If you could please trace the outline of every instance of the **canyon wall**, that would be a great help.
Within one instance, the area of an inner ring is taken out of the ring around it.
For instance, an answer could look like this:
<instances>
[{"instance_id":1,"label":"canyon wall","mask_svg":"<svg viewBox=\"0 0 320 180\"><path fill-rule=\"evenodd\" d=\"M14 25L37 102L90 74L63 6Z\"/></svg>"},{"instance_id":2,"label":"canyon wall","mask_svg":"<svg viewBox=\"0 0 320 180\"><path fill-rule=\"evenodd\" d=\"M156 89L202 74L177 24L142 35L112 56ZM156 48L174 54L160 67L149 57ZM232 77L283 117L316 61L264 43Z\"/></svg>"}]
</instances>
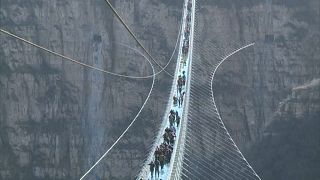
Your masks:
<instances>
[{"instance_id":1,"label":"canyon wall","mask_svg":"<svg viewBox=\"0 0 320 180\"><path fill-rule=\"evenodd\" d=\"M79 179L100 157L120 135L131 122L138 112L145 100L152 84L152 78L146 79L131 79L114 76L83 67L77 64L69 62L28 45L1 33L0 38L0 162L0 179L12 180L41 179ZM0 0L0 27L49 49L93 66L119 74L135 76L146 76L152 74L152 68L146 59L137 52L142 51L114 15L104 0L87 1L83 0L31 0L27 1L15 0ZM166 104L171 82L170 77L163 73L156 78L155 87L149 101L139 117L125 136L89 175L86 179L133 179L137 174L161 122ZM134 1L122 0L111 2L145 46L159 63L162 67L168 62L177 40L182 9L182 1ZM166 70L172 73L175 67L175 59ZM153 62L156 72L161 69Z\"/></svg>"},{"instance_id":2,"label":"canyon wall","mask_svg":"<svg viewBox=\"0 0 320 180\"><path fill-rule=\"evenodd\" d=\"M244 45L255 42L254 46L246 49L230 57L218 70L213 85L214 94L223 120L235 141L262 179L316 179L319 175L319 137L319 111L320 97L319 90L320 68L320 2L316 0L305 1L295 0L272 1L240 0L198 0L197 5L197 22L196 33L201 42L198 46L199 52L212 66L203 66L203 79L209 78L213 66L227 54ZM0 33L0 179L78 179L110 146L132 120L147 96L152 80L134 80L107 75L63 60ZM150 75L152 70L148 62L136 52L123 44L141 50L114 16L103 0L86 1L80 0L31 0L27 1L15 0L0 0L0 26L40 45L97 67L121 74L139 76ZM156 80L155 89L140 117L120 142L100 164L89 174L88 179L133 179L137 174L160 124L172 80L163 72ZM157 0L111 1L120 14L163 67L171 56L178 33L183 1ZM173 73L175 62L169 65L168 71ZM156 71L161 69L154 63Z\"/></svg>"},{"instance_id":3,"label":"canyon wall","mask_svg":"<svg viewBox=\"0 0 320 180\"><path fill-rule=\"evenodd\" d=\"M320 66L320 2L316 0L308 1L277 1L267 0L263 1L239 0L228 1L210 0L198 1L197 22L198 38L202 38L199 47L201 56L210 64L215 64L228 54L240 47L253 42L256 44L239 52L230 57L219 67L213 83L213 90L221 116L236 143L262 179L318 179L320 163L314 159L319 159L319 143L320 96L319 92ZM213 68L206 68L204 78L209 78L209 73Z\"/></svg>"}]
</instances>

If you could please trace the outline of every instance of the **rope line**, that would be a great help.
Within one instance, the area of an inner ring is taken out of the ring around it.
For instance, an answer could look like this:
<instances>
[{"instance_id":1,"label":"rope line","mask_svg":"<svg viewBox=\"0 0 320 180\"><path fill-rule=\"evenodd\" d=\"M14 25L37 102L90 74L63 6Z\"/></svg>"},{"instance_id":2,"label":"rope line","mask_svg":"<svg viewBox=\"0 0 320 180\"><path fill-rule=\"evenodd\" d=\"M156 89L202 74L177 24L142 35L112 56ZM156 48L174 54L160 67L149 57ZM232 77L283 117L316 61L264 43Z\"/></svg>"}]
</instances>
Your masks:
<instances>
[{"instance_id":1,"label":"rope line","mask_svg":"<svg viewBox=\"0 0 320 180\"><path fill-rule=\"evenodd\" d=\"M30 45L40 49L50 54L52 54L61 58L67 60L85 67L93 69L98 71L104 73L111 75L125 78L138 79L146 79L151 78L160 74L171 62L173 58L174 54L176 50L178 39L177 40L174 51L173 52L170 59L169 60L163 69L151 75L145 76L132 76L120 74L112 72L84 63L77 60L69 57L65 55L61 54L49 49L34 43L28 40L10 32L1 28L0 27L0 32L1 32L9 36L19 40ZM182 31L178 32L181 33L181 32Z\"/></svg>"},{"instance_id":2,"label":"rope line","mask_svg":"<svg viewBox=\"0 0 320 180\"><path fill-rule=\"evenodd\" d=\"M142 44L138 39L131 29L129 27L124 21L112 5L109 1L110 0L105 0L105 1L108 5L119 20L124 26L130 34L135 40L138 44L148 55L152 60L153 61L165 72L170 76L173 78L173 75L172 75L163 68L153 57Z\"/></svg>"},{"instance_id":3,"label":"rope line","mask_svg":"<svg viewBox=\"0 0 320 180\"><path fill-rule=\"evenodd\" d=\"M100 163L100 162L113 148L121 139L127 132L139 116L146 104L150 97L154 87L155 80L155 76L153 76L152 83L151 87L146 99L138 112L132 121L128 126L117 139L110 147L95 163L80 179L81 180L85 178L94 168L96 166ZM140 54L145 58L147 59L150 64L152 68L153 74L155 72L154 67L147 57L146 57L141 53L138 50L139 54Z\"/></svg>"},{"instance_id":4,"label":"rope line","mask_svg":"<svg viewBox=\"0 0 320 180\"><path fill-rule=\"evenodd\" d=\"M121 139L126 133L136 120L139 116L144 107L149 99L151 95L152 91L154 87L155 79L155 75L153 75L153 80L151 88L145 101L137 114L130 124L128 126L118 138L104 154L98 159L95 163L80 179L81 180L87 176L94 168L96 166L100 163L100 162L113 148ZM154 74L156 74L154 68L154 67L148 59L148 58L144 56L141 52L137 51L140 54L145 58L146 58L152 67L153 73ZM169 64L173 56L173 55L172 55L169 62L166 64ZM174 54L175 50L174 50L173 54ZM178 40L177 41L178 43ZM176 44L177 46L177 43Z\"/></svg>"},{"instance_id":5,"label":"rope line","mask_svg":"<svg viewBox=\"0 0 320 180\"><path fill-rule=\"evenodd\" d=\"M141 77L129 76L113 73L96 67L83 63L71 58L53 51L38 45L32 42L27 40L7 31L0 28L0 32L2 32L10 36L20 40L35 47L45 51L49 53L70 61L89 68L105 73L117 76L124 77L140 79L145 78L147 77ZM91 172L94 167L101 161L120 140L125 134L133 124L136 120L149 99L153 90L154 85L155 81L155 72L154 67L148 58L143 54L137 50L134 49L130 47L129 48L134 50L137 52L147 60L151 66L152 67L153 75L148 77L153 77L152 85L149 92L147 97L144 103L135 117L129 125L112 145L98 160L80 179L81 180L90 172Z\"/></svg>"},{"instance_id":6,"label":"rope line","mask_svg":"<svg viewBox=\"0 0 320 180\"><path fill-rule=\"evenodd\" d=\"M138 79L142 79L147 78L155 76L153 75L143 77L135 76L131 76L123 75L115 73L99 68L93 66L79 61L64 55L48 49L42 46L36 44L23 38L8 31L1 28L0 27L0 32L1 32L19 40L23 41L23 42L33 46L49 53L67 60L85 67L93 69L104 73L116 76L129 78Z\"/></svg>"},{"instance_id":7,"label":"rope line","mask_svg":"<svg viewBox=\"0 0 320 180\"><path fill-rule=\"evenodd\" d=\"M39 45L38 45L19 36L12 33L1 28L0 27L0 32L1 32L26 43L49 53L70 61L72 62L80 65L86 67L105 73L116 76L128 78L140 79L153 78L153 80L151 88L145 101L141 108L133 120L129 125L118 138L112 145L96 162L80 179L81 180L92 171L95 166L98 165L101 160L107 155L126 133L136 120L140 114L142 110L146 104L151 95L154 85L155 81L155 77L163 71L165 71L165 70L172 60L177 48L179 40L180 35L182 31L182 26L180 26L180 28L176 42L175 47L169 60L163 69L160 65L162 69L158 72L156 74L152 64L142 53L126 45L122 44L121 45L125 46L138 52L146 59L147 59L152 68L153 72L153 75L138 77L140 76L131 76L123 75L104 70L103 69L92 66L69 57L56 52ZM129 28L125 25L129 31L131 35L133 35L135 39L138 43L153 60L154 62L154 59L142 45L137 39ZM121 21L124 23L122 19ZM120 18L120 16L117 17ZM114 11L113 7L112 8Z\"/></svg>"},{"instance_id":8,"label":"rope line","mask_svg":"<svg viewBox=\"0 0 320 180\"><path fill-rule=\"evenodd\" d=\"M153 153L157 147L159 138L162 138L163 132L166 127L167 120L165 115L161 124L158 131L157 130L158 133L153 141L151 145L151 147L148 151L149 152L147 157L145 159L140 172L137 177L140 177L144 179L144 176L148 176L148 173L149 171L147 167L149 165L147 165L153 157ZM179 36L177 39L176 44L177 46L180 39L180 45L178 49L178 55L176 64L176 68L175 72L180 72L181 68L179 68L180 62L181 64L180 59L181 55L180 54L182 50L182 42L184 35L183 37L184 21L184 8L181 12L182 14L180 22L180 33L177 35ZM171 87L171 89L169 97L173 96L176 83L178 77L176 76L177 77L173 77L173 81ZM169 112L171 109L169 104L170 102L170 100L169 99L165 112L169 113Z\"/></svg>"},{"instance_id":9,"label":"rope line","mask_svg":"<svg viewBox=\"0 0 320 180\"><path fill-rule=\"evenodd\" d=\"M215 121L211 122L207 118L204 114L197 115L197 116L190 113L190 117L201 119L201 121L190 122L188 125L188 137L186 140L186 146L187 146L183 164L187 166L181 168L185 171L179 175L189 178L188 175L192 175L196 178L204 177L212 179L211 174L205 171L208 171L215 174L217 173L221 175L219 179L234 179L238 177L246 179L255 179L257 176L243 156L232 140L230 135L222 122L220 124L219 121L222 121L217 108L214 103L213 109L208 111L215 117ZM213 167L214 171L208 168L210 163L203 159L196 159L201 157L203 152L201 149L194 148L190 146L191 144L200 146L204 139L204 143L215 149L217 148L222 152L227 152L220 155L225 161L219 159L212 154L204 158L212 158L225 163L226 167L221 169L217 166ZM215 48L224 51L220 54L209 55L204 49L201 53L200 59L203 59L203 64L195 63L196 69L194 72L199 72L211 65L206 59L206 57L214 57L222 60L218 62L218 65L215 65L214 69L218 68L224 60L246 47L246 46L238 49L227 55L221 55L229 51L225 48L221 46ZM199 87L191 88L190 92L190 96L196 98L200 98L200 96L207 95L211 92L212 86L211 82L204 82L203 79L199 79L200 76L195 76L190 80L194 83L199 84ZM189 102L194 105L192 109L196 112L203 107L210 106L212 102L201 101L203 102L194 101L196 102ZM196 133L200 131L202 127L204 131L203 136L199 136L201 135ZM196 170L191 170L199 166L201 166L200 171ZM216 136L221 137L217 139L213 134L209 132L215 132ZM196 40L196 43L202 43ZM207 84L203 87L201 84ZM196 158L192 155L198 156ZM202 118L201 115L204 115ZM215 72L211 74L215 74Z\"/></svg>"},{"instance_id":10,"label":"rope line","mask_svg":"<svg viewBox=\"0 0 320 180\"><path fill-rule=\"evenodd\" d=\"M251 43L236 50L229 54L220 61L213 71L211 79L211 85L210 83L211 89L211 93L213 105L216 107L216 105L213 92L213 82L215 74L220 65L226 60L233 55L242 50L249 47L254 45L256 43ZM260 180L260 178L257 174L244 157L243 155L231 137L231 136L227 130L227 133L230 138L232 142L235 146L238 152L242 156L244 160L248 165L249 167L257 178ZM216 108L218 116L218 117L222 123L224 127L226 127L225 126L221 118L220 113L219 113L217 108Z\"/></svg>"},{"instance_id":11,"label":"rope line","mask_svg":"<svg viewBox=\"0 0 320 180\"><path fill-rule=\"evenodd\" d=\"M79 61L64 55L51 50L44 47L36 44L21 37L1 28L0 27L0 32L1 32L26 43L49 53L70 61L79 65L99 71L108 74L121 77L138 79L153 78L152 84L150 90L146 99L136 116L128 126L118 138L112 145L96 162L80 179L81 180L87 175L91 172L94 167L99 164L99 163L113 148L120 140L126 133L136 120L149 99L153 90L155 81L155 76L161 73L162 71L166 72L169 76L173 77L173 76L165 70L170 63L174 55L179 39L181 31L182 33L182 28L181 26L179 31L178 36L174 50L167 64L163 67L160 65L158 63L153 57L140 42L134 34L119 15L113 7L108 0L105 0L114 13L125 27L131 35L141 47L148 55L161 69L160 71L156 73L152 64L143 54L139 52L145 59L147 59L152 68L153 74L148 76L129 76L115 73L99 68L93 66Z\"/></svg>"},{"instance_id":12,"label":"rope line","mask_svg":"<svg viewBox=\"0 0 320 180\"><path fill-rule=\"evenodd\" d=\"M244 165L250 168L246 163L243 158L234 157L234 155L237 156L235 153L225 153L227 154L222 153L218 155L225 157L223 158L226 158L223 160L227 160L229 161L224 161L225 164L228 164L228 166L226 166L226 168L241 176L245 176L246 174L243 172L242 171L239 167L240 165L240 167ZM214 140L220 144L215 143L211 141L205 140L208 138L204 138L201 140L205 141L205 143L222 151L223 152L227 152L228 148L227 148L224 146L218 146L222 144L221 140L217 139ZM216 156L215 156L211 154L209 155L206 156L209 157L210 157L219 161ZM193 149L193 153L196 154L196 152L201 153L201 150L195 149ZM206 137L213 139L214 139L213 135L209 134L208 133ZM195 138L199 139L202 138L198 135L196 134L192 137ZM193 142L192 143L196 144L201 145L199 141L192 141ZM243 171L247 171L248 173L252 172L248 169L246 167ZM232 149L236 147L229 145L227 145L228 147ZM198 131L201 130L199 127L198 129L194 129ZM234 170L236 169L241 170L238 172ZM187 142L188 140L190 144L191 140L186 139ZM244 175L240 174L240 172L243 173L244 173ZM205 126L202 126L202 131L204 127ZM237 158L238 158L236 162L236 160L233 160ZM191 151L189 150L185 149L187 150L185 151Z\"/></svg>"}]
</instances>

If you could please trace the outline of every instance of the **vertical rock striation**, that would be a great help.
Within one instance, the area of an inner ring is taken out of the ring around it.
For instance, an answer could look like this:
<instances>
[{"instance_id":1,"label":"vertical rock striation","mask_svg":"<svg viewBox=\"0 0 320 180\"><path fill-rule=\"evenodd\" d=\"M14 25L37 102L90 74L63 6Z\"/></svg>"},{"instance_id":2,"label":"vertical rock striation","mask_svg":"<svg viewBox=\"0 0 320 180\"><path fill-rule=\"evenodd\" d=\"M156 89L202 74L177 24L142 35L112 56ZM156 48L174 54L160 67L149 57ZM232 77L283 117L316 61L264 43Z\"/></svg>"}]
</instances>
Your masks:
<instances>
[{"instance_id":1,"label":"vertical rock striation","mask_svg":"<svg viewBox=\"0 0 320 180\"><path fill-rule=\"evenodd\" d=\"M313 161L319 157L319 121L320 35L320 3L316 0L305 1L297 0L276 1L272 0L259 1L251 0L198 0L197 17L197 32L201 42L201 57L213 64L233 50L244 44L256 42L255 47L238 53L223 64L217 73L214 83L214 92L219 110L232 136L262 179L314 179L318 177L319 161ZM62 60L4 35L0 33L0 179L77 179L99 158L121 133L138 111L146 96L152 80L130 80L102 74ZM15 0L0 0L0 26L45 47L95 66L122 74L141 76L151 74L151 69L146 61L132 50L117 43L124 43L137 48L135 43L122 26L115 18L103 0L86 1L82 0L31 0L27 1ZM154 93L142 114L130 131L101 164L90 174L89 179L132 179L138 171L162 117L171 80L164 74L158 77ZM112 2L125 20L163 67L171 54L177 35L179 19L181 13L182 1L158 0L121 0ZM210 67L206 65L202 72L204 80L209 77ZM169 71L173 71L173 64L169 67Z\"/></svg>"},{"instance_id":2,"label":"vertical rock striation","mask_svg":"<svg viewBox=\"0 0 320 180\"><path fill-rule=\"evenodd\" d=\"M79 179L110 146L132 120L143 103L151 86L151 79L143 80L126 79L108 75L68 62L0 33L0 179L16 180L21 179ZM137 76L144 76L152 73L149 63L134 50L121 44L126 44L141 51L123 27L116 18L103 0L86 1L82 0L54 0L50 1L40 0L21 1L17 0L0 0L0 23L1 27L47 48L94 66L121 74ZM159 125L166 103L166 96L169 92L171 81L165 74L161 74L156 84L156 89L146 107L130 131L100 164L93 171L87 179L132 179L137 173L145 157L155 132ZM179 28L182 1L134 1L122 0L112 2L124 19L163 67L166 64L173 50ZM169 65L168 71L173 72L175 62Z\"/></svg>"},{"instance_id":3,"label":"vertical rock striation","mask_svg":"<svg viewBox=\"0 0 320 180\"><path fill-rule=\"evenodd\" d=\"M250 162L260 175L262 179L313 179L319 176L316 169L320 167L319 161L310 160L320 157L314 153L319 147L317 132L312 138L310 132L314 132L318 129L319 111L319 96L317 83L320 76L320 30L320 3L316 0L306 2L298 1L253 1L249 0L239 1L199 0L198 5L198 32L201 32L202 43L200 49L204 49L201 56L209 62L214 64L227 54L241 46L252 42L256 43L254 47L238 53L228 59L219 69L215 78L213 88L219 110L224 121L233 138ZM275 132L282 126L283 133L275 138L268 139L270 132ZM288 154L301 144L300 154ZM299 135L294 135L295 131L301 124ZM303 145L301 137L309 138ZM279 141L278 149L272 145ZM294 141L287 141L285 137L296 140ZM209 74L204 74L203 78L209 78ZM312 155L303 157L311 151ZM281 152L280 156L273 155ZM293 162L296 166L290 166ZM282 121L285 117L286 121Z\"/></svg>"}]
</instances>

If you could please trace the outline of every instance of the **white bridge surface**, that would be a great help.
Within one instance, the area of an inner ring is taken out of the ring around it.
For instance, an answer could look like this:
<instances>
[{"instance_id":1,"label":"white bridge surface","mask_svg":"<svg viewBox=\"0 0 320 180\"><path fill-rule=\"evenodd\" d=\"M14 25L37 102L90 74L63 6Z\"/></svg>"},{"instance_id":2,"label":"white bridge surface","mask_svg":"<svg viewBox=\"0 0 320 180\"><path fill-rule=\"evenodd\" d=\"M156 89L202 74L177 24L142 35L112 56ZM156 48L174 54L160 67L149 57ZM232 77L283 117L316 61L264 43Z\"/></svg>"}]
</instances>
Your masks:
<instances>
[{"instance_id":1,"label":"white bridge surface","mask_svg":"<svg viewBox=\"0 0 320 180\"><path fill-rule=\"evenodd\" d=\"M187 5L189 0L185 0L182 21L181 26L180 41L178 51L178 55L177 59L176 68L173 81L168 103L160 130L159 131L155 142L147 160L144 165L138 179L149 180L154 179L154 180L158 179L160 180L169 179L172 171L177 148L180 144L180 140L181 132L186 125L186 119L187 121L186 114L187 110L186 109L188 102L189 91L190 81L192 53L193 30L194 16L194 0L190 1L192 2L191 19L190 24L189 47L188 53L185 57L182 52L183 43L185 38L185 28L187 24L187 13L188 15ZM164 134L166 128L170 126L169 124L168 116L171 110L178 111L179 116L181 117L181 121L179 127L176 128L176 139L174 144L173 151L170 163L164 165L164 168L160 172L160 176L151 178L151 175L148 164L154 159L154 154L156 147L163 143L163 139L162 135ZM182 106L174 106L173 101L173 97L178 95L177 82L178 76L183 74L181 73L185 70L186 80L186 85L182 88L182 92L185 92L184 100ZM184 65L183 61L186 61L186 64Z\"/></svg>"},{"instance_id":2,"label":"white bridge surface","mask_svg":"<svg viewBox=\"0 0 320 180\"><path fill-rule=\"evenodd\" d=\"M239 47L238 49L231 51L222 58L213 69L211 76L206 82L200 72L203 72L203 67L208 65L205 58L200 58L201 51L192 47L198 47L202 42L198 39L193 37L198 33L195 29L196 15L196 0L185 0L183 8L183 14L181 26L179 47L175 73L174 75L169 99L160 129L146 162L144 164L138 178L143 180L150 179L158 180L173 179L220 179L230 180L237 179L245 179L260 180L260 178L247 161L231 137L222 120L215 102L213 91L213 81L215 73L220 65L231 56L240 51L247 48L252 47L254 43ZM177 111L181 119L180 125L176 129L176 137L170 162L160 171L160 176L152 178L148 165L154 158L155 148L164 142L162 136L169 125L168 117L170 110ZM114 143L91 167L80 179L84 179L89 172L102 160L124 135L136 120L149 98L153 88L155 76L163 71L167 73L164 68L155 74L152 64L149 62L153 70L153 75L143 77L129 76L110 72L91 65L86 64L43 47L0 28L0 32L40 49L46 52L77 64L103 73L120 77L138 79L153 78L153 82L148 95L143 105L136 116ZM182 90L185 94L182 106L174 106L173 101L173 97L178 94L177 85L178 76L182 74L184 70L186 77L186 83ZM190 27L190 33L188 37L185 37L185 30L188 22L186 17L189 12L187 6L189 1L192 1ZM132 32L119 16L108 1L106 0L114 12L132 35L145 51L149 54L136 38ZM189 39L189 46L187 54L183 55L182 50L185 39Z\"/></svg>"},{"instance_id":3,"label":"white bridge surface","mask_svg":"<svg viewBox=\"0 0 320 180\"><path fill-rule=\"evenodd\" d=\"M237 179L245 179L260 180L260 178L253 169L240 151L227 130L222 120L215 102L213 94L213 81L215 73L221 64L230 57L242 50L253 46L253 43L234 49L226 48L228 54L224 54L218 58L214 57L210 60L216 59L216 65L211 67L206 61L206 59L201 56L202 50L197 49L202 42L195 36L202 32L197 32L196 28L196 1L192 0L189 42L189 50L186 58L187 62L185 66L180 63L183 57L182 50L184 38L184 32L187 21L187 5L189 0L185 0L184 7L184 15L183 15L179 50L176 69L167 107L164 115L162 124L147 160L144 165L137 179L150 180L183 179L220 179L230 180ZM151 177L150 169L148 164L154 159L154 153L156 149L163 141L162 135L164 134L165 128L169 126L168 116L171 109L178 111L181 118L181 122L176 132L176 137L170 162L164 166L163 170L160 170L160 177L155 176ZM181 108L173 106L173 97L177 92L176 82L178 77L184 70L186 75L185 98ZM209 66L213 72L205 81L202 73L204 70L203 66Z\"/></svg>"}]
</instances>

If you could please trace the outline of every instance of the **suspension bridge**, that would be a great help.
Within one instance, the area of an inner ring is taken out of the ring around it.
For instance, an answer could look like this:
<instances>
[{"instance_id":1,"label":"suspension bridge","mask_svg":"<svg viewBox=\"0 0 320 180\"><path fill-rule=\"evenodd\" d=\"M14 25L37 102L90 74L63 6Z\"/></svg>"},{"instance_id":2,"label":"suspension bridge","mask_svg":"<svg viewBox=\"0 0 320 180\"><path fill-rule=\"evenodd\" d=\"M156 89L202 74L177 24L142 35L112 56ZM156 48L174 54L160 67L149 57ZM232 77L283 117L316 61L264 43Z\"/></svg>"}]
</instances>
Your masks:
<instances>
[{"instance_id":1,"label":"suspension bridge","mask_svg":"<svg viewBox=\"0 0 320 180\"><path fill-rule=\"evenodd\" d=\"M146 76L133 76L123 75L111 72L89 65L55 52L31 42L6 30L0 28L0 32L22 41L28 44L54 55L77 64L111 75L127 78L143 79L148 78L153 78L154 84L154 77L162 72L167 73L173 80L168 103L163 119L162 124L152 148L136 179L220 179L254 179L259 180L260 178L247 161L233 140L225 126L220 115L214 98L213 83L216 72L222 63L238 52L251 47L255 44L253 43L242 45L235 49L227 49L228 53L218 55L214 58L220 59L216 63L212 62L208 62L205 58L201 57L202 50L198 48L201 41L199 37L201 32L197 32L197 5L195 0L185 0L183 7L183 14L181 22L181 29L179 34L178 51L175 73L172 75L165 70L171 59L165 67L161 67L140 42L129 27L124 22L109 2L105 0L120 21L149 57L143 56L148 60L149 58L162 68L159 72L155 72L150 60L149 62L153 70L153 74ZM169 160L161 169L158 176L150 171L150 162L157 160L155 153L163 141L163 134L172 126L172 122L169 122L168 117L172 110L181 116L180 123L174 129L175 133L174 142L170 143L172 149ZM153 83L147 98L138 113L125 130L108 150L82 175L80 179L86 179L86 176L107 156L109 152L121 139L136 120L149 98L153 88ZM205 80L203 77L203 70L208 68L209 66L212 72ZM181 77L186 78L183 87L177 85ZM179 96L184 99L180 101L178 106L174 101L175 96Z\"/></svg>"},{"instance_id":2,"label":"suspension bridge","mask_svg":"<svg viewBox=\"0 0 320 180\"><path fill-rule=\"evenodd\" d=\"M138 177L141 179L261 179L246 160L232 139L222 120L215 102L213 94L213 80L216 73L221 64L230 57L238 52L254 45L254 43L242 46L234 50L232 50L218 61L216 65L213 65L204 60L197 51L197 47L200 42L196 31L196 0L186 0L184 5L183 28L187 26L186 24L190 23L190 35L189 37L185 37L185 33L181 33L179 52L181 52L183 47L183 41L187 38L189 38L189 51L186 58L186 65L183 69L187 75L187 80L185 88L186 97L181 108L174 107L173 97L176 93L177 89L175 85L172 86L172 90L164 119L164 125L160 130L153 148ZM162 142L162 135L166 127L169 127L167 115L171 109L176 110L182 115L181 127L177 127L175 144L174 142L172 157L170 161L160 172L160 177L155 174L151 175L149 168L150 162L155 159L154 154L155 150ZM205 69L204 66L212 67L212 71L211 76L204 80L201 72ZM181 75L179 60L184 59L183 54L179 53L175 77L173 82L175 83L177 76ZM191 16L191 20L188 22L187 16ZM191 8L187 8L189 3L191 3Z\"/></svg>"}]
</instances>

